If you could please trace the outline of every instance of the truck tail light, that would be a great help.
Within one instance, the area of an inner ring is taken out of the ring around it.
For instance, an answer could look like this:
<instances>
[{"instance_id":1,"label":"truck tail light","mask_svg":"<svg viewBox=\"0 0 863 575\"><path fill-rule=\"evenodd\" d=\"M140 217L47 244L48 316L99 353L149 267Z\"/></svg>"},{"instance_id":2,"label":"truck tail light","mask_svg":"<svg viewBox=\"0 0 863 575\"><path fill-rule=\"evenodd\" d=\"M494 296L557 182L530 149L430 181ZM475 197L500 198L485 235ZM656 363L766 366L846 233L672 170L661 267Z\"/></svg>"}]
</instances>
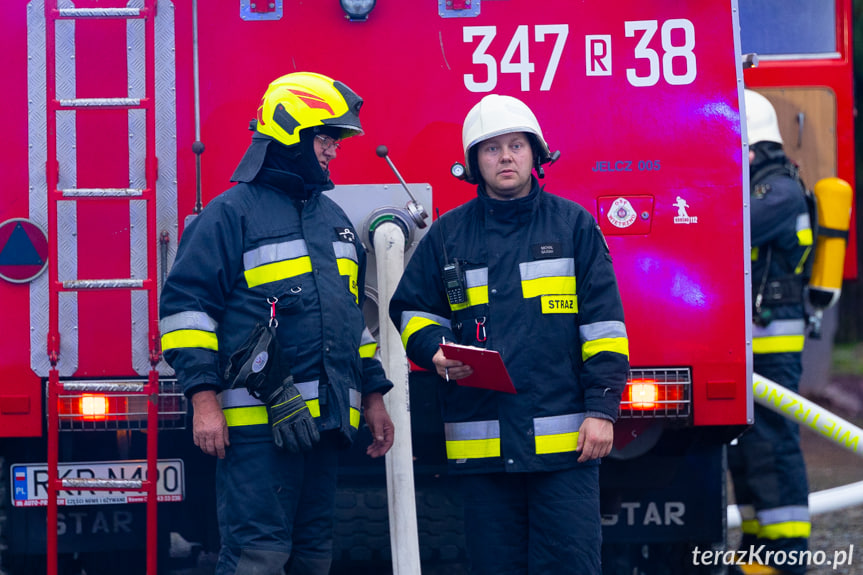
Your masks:
<instances>
[{"instance_id":1,"label":"truck tail light","mask_svg":"<svg viewBox=\"0 0 863 575\"><path fill-rule=\"evenodd\" d=\"M109 411L108 405L109 401L106 395L100 395L84 394L79 401L79 410L82 416L86 420L96 420L105 419Z\"/></svg>"},{"instance_id":2,"label":"truck tail light","mask_svg":"<svg viewBox=\"0 0 863 575\"><path fill-rule=\"evenodd\" d=\"M642 410L655 409L657 405L658 393L658 388L656 382L651 380L638 379L628 382L625 391L624 400L628 402L632 409L637 410Z\"/></svg>"},{"instance_id":3,"label":"truck tail light","mask_svg":"<svg viewBox=\"0 0 863 575\"><path fill-rule=\"evenodd\" d=\"M133 391L142 387L144 381L114 380L65 380L60 382L64 391L57 396L60 431L145 429L149 397ZM186 399L175 379L160 379L158 399L159 429L185 429L186 422L187 404Z\"/></svg>"},{"instance_id":4,"label":"truck tail light","mask_svg":"<svg viewBox=\"0 0 863 575\"><path fill-rule=\"evenodd\" d=\"M623 393L620 408L620 418L688 418L691 412L691 376L689 368L638 368L631 369L626 387Z\"/></svg>"}]
</instances>

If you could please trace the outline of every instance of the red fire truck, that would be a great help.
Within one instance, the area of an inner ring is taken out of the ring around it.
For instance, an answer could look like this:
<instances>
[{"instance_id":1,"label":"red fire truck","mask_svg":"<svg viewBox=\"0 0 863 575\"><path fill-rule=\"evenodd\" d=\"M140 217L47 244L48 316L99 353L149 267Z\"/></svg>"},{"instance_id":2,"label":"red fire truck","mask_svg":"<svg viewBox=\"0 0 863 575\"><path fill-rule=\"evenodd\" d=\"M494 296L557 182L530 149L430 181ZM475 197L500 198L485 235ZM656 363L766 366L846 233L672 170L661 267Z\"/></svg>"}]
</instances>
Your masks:
<instances>
[{"instance_id":1,"label":"red fire truck","mask_svg":"<svg viewBox=\"0 0 863 575\"><path fill-rule=\"evenodd\" d=\"M247 128L269 80L293 71L316 71L341 80L366 99L361 116L366 136L346 141L333 170L336 195L360 231L408 199L389 164L374 153L380 144L430 215L469 201L475 190L449 174L452 163L463 160L461 125L467 110L488 92L516 95L534 109L551 148L562 152L543 180L549 191L578 201L593 212L610 246L625 306L632 368L616 429L615 450L601 468L606 572L691 572L689 547L725 544L725 445L752 421L747 148L740 114L744 80L804 108L817 95L816 114L797 125L809 146L809 130L832 135L812 142L814 151L832 147L832 164L819 158L812 177L837 175L853 183L850 0L820 3L803 15L834 34L816 46L757 44L757 35L776 14L748 11L735 0L619 0L610 11L606 1L459 0L388 2L369 0L10 0L0 5L0 74L3 78L0 213L0 573L115 573L118 555L133 573L167 572L172 541L193 541L202 549L218 549L212 487L213 461L192 445L186 401L159 350L157 301L186 221L224 189L251 136ZM442 430L431 375L417 370L409 377L421 553L425 562L460 562L459 524L444 472ZM338 539L338 558L355 563L387 559L389 538L369 527L387 512L380 494L383 465L369 463L355 452L347 454L339 509L365 539ZM786 54L744 73L742 53L761 51ZM369 324L375 327L379 304L373 276L367 284ZM853 228L845 276L856 275ZM800 14L774 0L764 3L790 19ZM417 225L407 239L407 255L423 233ZM824 86L791 98L802 84Z\"/></svg>"}]
</instances>

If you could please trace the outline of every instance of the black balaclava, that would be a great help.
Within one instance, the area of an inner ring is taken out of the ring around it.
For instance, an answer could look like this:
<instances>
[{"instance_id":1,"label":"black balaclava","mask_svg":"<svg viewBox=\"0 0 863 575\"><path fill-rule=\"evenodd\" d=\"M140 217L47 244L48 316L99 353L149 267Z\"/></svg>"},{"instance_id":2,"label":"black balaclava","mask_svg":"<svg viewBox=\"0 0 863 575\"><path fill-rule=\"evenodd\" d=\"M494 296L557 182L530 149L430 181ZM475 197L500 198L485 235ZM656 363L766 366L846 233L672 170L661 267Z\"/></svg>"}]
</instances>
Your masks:
<instances>
[{"instance_id":1,"label":"black balaclava","mask_svg":"<svg viewBox=\"0 0 863 575\"><path fill-rule=\"evenodd\" d=\"M758 169L772 163L783 163L786 157L782 145L775 142L763 141L752 145L750 150L754 152L754 158L750 165L750 172L752 173Z\"/></svg>"},{"instance_id":2,"label":"black balaclava","mask_svg":"<svg viewBox=\"0 0 863 575\"><path fill-rule=\"evenodd\" d=\"M344 133L340 127L316 126L300 131L300 140L297 144L286 146L269 136L254 132L252 136L252 141L231 178L235 182L250 182L256 179L262 170L291 173L302 179L307 192L332 189L333 185L329 178L329 173L321 168L314 150L314 140L317 135L323 134L339 140Z\"/></svg>"},{"instance_id":3,"label":"black balaclava","mask_svg":"<svg viewBox=\"0 0 863 575\"><path fill-rule=\"evenodd\" d=\"M326 186L329 182L329 172L322 169L315 154L314 141L317 136L323 134L337 140L341 135L342 129L322 126L310 128L300 131L300 142L292 146L285 146L277 141L271 142L267 149L262 167L293 173L302 178L306 186Z\"/></svg>"}]
</instances>

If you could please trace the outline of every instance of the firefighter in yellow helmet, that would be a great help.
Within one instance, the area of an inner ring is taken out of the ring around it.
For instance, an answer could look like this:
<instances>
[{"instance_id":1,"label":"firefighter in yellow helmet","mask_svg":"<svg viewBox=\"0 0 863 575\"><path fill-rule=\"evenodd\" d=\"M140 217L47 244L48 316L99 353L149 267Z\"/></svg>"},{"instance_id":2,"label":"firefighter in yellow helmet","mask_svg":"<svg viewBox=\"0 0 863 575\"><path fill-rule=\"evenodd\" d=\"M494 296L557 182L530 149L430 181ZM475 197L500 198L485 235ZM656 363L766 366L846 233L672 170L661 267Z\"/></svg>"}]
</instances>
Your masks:
<instances>
[{"instance_id":1,"label":"firefighter in yellow helmet","mask_svg":"<svg viewBox=\"0 0 863 575\"><path fill-rule=\"evenodd\" d=\"M508 95L487 95L469 111L462 126L467 178L476 183L476 198L438 218L416 248L391 301L389 315L399 329L410 360L438 375L450 472L459 474L464 504L466 544L474 575L520 574L600 573L599 461L612 447L613 429L629 368L628 345L622 305L607 245L593 216L582 205L544 191L538 181L543 165L553 159L534 113L522 102ZM446 357L439 345L443 340L499 351L518 393L512 394L461 385L455 382L472 374L473 366Z\"/></svg>"},{"instance_id":2,"label":"firefighter in yellow helmet","mask_svg":"<svg viewBox=\"0 0 863 575\"><path fill-rule=\"evenodd\" d=\"M193 440L205 453L218 457L216 472L217 508L222 547L216 571L217 575L284 574L320 575L330 571L338 453L355 439L362 413L374 439L367 452L372 458L384 455L393 443L393 428L381 395L391 388L378 358L377 345L362 319L366 258L359 236L344 212L322 192L332 188L328 167L337 155L340 140L362 133L359 117L362 99L345 85L322 75L304 72L285 75L272 82L260 102L251 143L231 179L238 183L214 199L187 227L160 298L160 323L163 351L194 407Z\"/></svg>"},{"instance_id":3,"label":"firefighter in yellow helmet","mask_svg":"<svg viewBox=\"0 0 863 575\"><path fill-rule=\"evenodd\" d=\"M807 325L804 307L804 291L812 260L813 228L805 190L794 165L785 155L775 109L768 99L755 91L745 90L746 126L750 149L750 205L752 260L753 342L753 371L797 392L802 370L801 358ZM805 573L805 564L776 564L775 557L788 557L789 551L797 555L807 549L811 527L808 506L808 487L805 463L799 444L799 430L797 424L762 406L755 404L755 424L729 450L729 465L742 518L742 550L763 548L766 566L748 565L740 567L744 573Z\"/></svg>"}]
</instances>

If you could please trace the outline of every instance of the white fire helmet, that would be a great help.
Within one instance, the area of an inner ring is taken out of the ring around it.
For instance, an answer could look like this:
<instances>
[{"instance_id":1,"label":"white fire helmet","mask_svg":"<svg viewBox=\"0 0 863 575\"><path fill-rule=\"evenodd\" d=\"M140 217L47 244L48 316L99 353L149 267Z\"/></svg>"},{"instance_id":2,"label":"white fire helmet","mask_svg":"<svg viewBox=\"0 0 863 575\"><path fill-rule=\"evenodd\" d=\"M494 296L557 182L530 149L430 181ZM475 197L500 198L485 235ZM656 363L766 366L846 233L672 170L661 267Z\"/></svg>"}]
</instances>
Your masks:
<instances>
[{"instance_id":1,"label":"white fire helmet","mask_svg":"<svg viewBox=\"0 0 863 575\"><path fill-rule=\"evenodd\" d=\"M524 132L533 135L540 148L534 151L538 166L552 160L549 149L535 115L524 103L514 97L502 95L491 94L486 96L468 112L463 125L463 143L467 176L472 179L469 152L473 146L487 139L504 134L516 132Z\"/></svg>"},{"instance_id":2,"label":"white fire helmet","mask_svg":"<svg viewBox=\"0 0 863 575\"><path fill-rule=\"evenodd\" d=\"M772 142L784 144L779 129L776 111L768 99L755 91L744 89L745 97L746 118L749 146L762 142Z\"/></svg>"}]
</instances>

